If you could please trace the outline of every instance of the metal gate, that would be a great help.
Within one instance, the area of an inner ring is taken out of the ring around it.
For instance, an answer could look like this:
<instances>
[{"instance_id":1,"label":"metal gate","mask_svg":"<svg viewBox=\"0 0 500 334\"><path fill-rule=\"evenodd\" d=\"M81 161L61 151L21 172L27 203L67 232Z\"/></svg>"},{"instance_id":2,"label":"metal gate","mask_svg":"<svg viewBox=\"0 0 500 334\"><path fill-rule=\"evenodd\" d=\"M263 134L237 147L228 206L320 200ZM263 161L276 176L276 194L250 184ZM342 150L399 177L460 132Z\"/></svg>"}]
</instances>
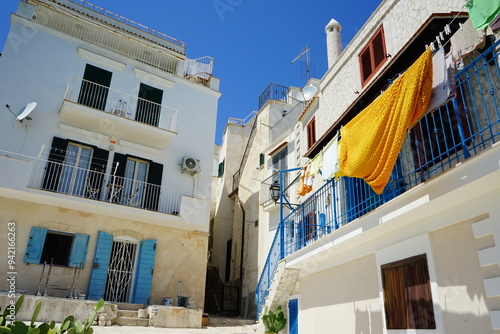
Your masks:
<instances>
[{"instance_id":1,"label":"metal gate","mask_svg":"<svg viewBox=\"0 0 500 334\"><path fill-rule=\"evenodd\" d=\"M134 242L122 240L113 240L111 256L107 274L106 286L104 299L107 301L120 302L126 303L130 301L132 291L137 254L137 248L138 244Z\"/></svg>"}]
</instances>

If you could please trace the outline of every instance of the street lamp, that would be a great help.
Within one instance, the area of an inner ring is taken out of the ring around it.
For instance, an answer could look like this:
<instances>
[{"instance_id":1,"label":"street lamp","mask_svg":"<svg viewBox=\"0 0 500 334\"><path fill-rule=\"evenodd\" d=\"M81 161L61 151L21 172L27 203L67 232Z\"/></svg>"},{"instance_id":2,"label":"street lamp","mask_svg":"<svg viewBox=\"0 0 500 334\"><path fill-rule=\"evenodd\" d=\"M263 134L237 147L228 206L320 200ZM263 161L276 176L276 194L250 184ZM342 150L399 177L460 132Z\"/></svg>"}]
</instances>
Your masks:
<instances>
[{"instance_id":1,"label":"street lamp","mask_svg":"<svg viewBox=\"0 0 500 334\"><path fill-rule=\"evenodd\" d=\"M280 196L280 186L278 180L274 180L269 189L270 190L271 198L274 200L275 204L278 200Z\"/></svg>"}]
</instances>

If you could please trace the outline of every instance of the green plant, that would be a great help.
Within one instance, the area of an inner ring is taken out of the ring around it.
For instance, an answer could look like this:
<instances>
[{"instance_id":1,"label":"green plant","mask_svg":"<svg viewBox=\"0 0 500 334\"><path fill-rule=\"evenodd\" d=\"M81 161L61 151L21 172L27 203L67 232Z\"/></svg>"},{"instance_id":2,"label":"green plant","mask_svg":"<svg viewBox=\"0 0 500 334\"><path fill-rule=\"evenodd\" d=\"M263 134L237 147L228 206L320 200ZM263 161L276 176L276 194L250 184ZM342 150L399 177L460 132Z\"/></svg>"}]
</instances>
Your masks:
<instances>
[{"instance_id":1,"label":"green plant","mask_svg":"<svg viewBox=\"0 0 500 334\"><path fill-rule=\"evenodd\" d=\"M8 319L13 320L21 307L24 300L24 295L20 295L15 304L11 303L0 316L0 333L27 334L60 334L64 333L71 334L93 334L93 329L91 326L95 318L96 314L104 305L104 300L100 299L94 309L87 318L84 323L78 320L75 322L74 316L71 315L65 318L60 327L55 327L55 321L51 321L50 323L43 323L35 327L36 320L41 309L41 301L38 302L33 312L30 324L28 325L21 321L13 321L7 323Z\"/></svg>"},{"instance_id":2,"label":"green plant","mask_svg":"<svg viewBox=\"0 0 500 334\"><path fill-rule=\"evenodd\" d=\"M285 328L286 323L286 319L282 310L282 306L278 306L274 312L270 310L266 307L265 311L262 317L263 323L266 329L265 333L277 333Z\"/></svg>"}]
</instances>

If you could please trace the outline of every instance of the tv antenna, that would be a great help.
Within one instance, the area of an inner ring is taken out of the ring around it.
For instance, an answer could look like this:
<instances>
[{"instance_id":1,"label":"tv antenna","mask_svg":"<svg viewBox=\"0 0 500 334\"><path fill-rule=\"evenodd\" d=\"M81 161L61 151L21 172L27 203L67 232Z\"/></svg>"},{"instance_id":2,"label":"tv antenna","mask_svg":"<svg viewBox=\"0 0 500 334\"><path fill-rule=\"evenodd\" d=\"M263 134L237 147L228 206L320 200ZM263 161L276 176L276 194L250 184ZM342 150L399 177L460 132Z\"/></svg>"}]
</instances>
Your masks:
<instances>
[{"instance_id":1,"label":"tv antenna","mask_svg":"<svg viewBox=\"0 0 500 334\"><path fill-rule=\"evenodd\" d=\"M291 61L292 64L296 62L298 60L304 57L305 57L305 67L306 77L306 81L309 81L310 77L310 49L306 46L304 51L301 52L296 58Z\"/></svg>"}]
</instances>

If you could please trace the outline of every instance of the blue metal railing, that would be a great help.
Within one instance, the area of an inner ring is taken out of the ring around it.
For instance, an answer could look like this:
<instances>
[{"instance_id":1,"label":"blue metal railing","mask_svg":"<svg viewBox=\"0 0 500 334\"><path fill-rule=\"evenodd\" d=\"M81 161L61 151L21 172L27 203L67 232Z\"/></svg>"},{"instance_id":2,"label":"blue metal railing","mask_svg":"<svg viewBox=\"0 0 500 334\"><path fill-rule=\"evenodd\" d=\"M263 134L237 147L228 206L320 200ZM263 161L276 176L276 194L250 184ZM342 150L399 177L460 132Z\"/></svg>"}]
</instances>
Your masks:
<instances>
[{"instance_id":1,"label":"blue metal railing","mask_svg":"<svg viewBox=\"0 0 500 334\"><path fill-rule=\"evenodd\" d=\"M438 175L465 160L478 154L500 140L500 99L498 94L500 90L499 41L489 48L456 75L456 96L444 105L424 116L409 132L400 152L388 184L381 195L375 194L362 179L343 177L337 180L331 179L301 204L293 209L286 217L280 217L280 223L256 289L257 316L259 315L267 297L273 276L280 260L327 235L414 187Z\"/></svg>"},{"instance_id":2,"label":"blue metal railing","mask_svg":"<svg viewBox=\"0 0 500 334\"><path fill-rule=\"evenodd\" d=\"M259 109L269 100L277 100L286 102L288 101L288 97L287 93L289 88L287 87L271 83L267 87L261 94L259 97Z\"/></svg>"}]
</instances>

